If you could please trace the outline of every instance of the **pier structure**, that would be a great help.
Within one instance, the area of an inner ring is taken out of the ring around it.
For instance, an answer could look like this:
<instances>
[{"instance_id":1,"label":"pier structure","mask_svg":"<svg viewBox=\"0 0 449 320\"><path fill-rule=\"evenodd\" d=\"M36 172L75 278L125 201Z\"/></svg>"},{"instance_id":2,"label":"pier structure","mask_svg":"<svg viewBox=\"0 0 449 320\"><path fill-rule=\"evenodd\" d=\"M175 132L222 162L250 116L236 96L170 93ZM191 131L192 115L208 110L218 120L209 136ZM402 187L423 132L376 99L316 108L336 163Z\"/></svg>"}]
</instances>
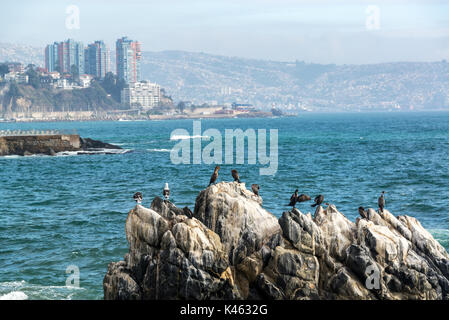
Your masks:
<instances>
[{"instance_id":1,"label":"pier structure","mask_svg":"<svg viewBox=\"0 0 449 320\"><path fill-rule=\"evenodd\" d=\"M65 135L75 135L77 134L75 130L38 130L34 129L28 130L23 130L18 129L14 130L0 130L0 137L4 137L25 136L51 136L60 135L58 136Z\"/></svg>"},{"instance_id":2,"label":"pier structure","mask_svg":"<svg viewBox=\"0 0 449 320\"><path fill-rule=\"evenodd\" d=\"M0 156L11 155L19 155L42 154L54 155L55 153L63 151L77 151L81 149L82 145L79 135L57 130L0 130Z\"/></svg>"}]
</instances>

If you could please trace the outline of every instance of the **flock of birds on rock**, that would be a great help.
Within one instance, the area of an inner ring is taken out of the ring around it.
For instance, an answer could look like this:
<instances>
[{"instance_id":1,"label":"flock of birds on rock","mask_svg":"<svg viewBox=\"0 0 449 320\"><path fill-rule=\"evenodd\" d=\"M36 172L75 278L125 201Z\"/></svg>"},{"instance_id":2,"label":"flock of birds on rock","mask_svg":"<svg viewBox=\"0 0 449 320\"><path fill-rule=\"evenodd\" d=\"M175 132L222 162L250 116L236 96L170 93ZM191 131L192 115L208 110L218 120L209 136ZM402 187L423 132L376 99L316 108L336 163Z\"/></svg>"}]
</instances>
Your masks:
<instances>
[{"instance_id":1,"label":"flock of birds on rock","mask_svg":"<svg viewBox=\"0 0 449 320\"><path fill-rule=\"evenodd\" d=\"M311 200L311 197L309 195L303 194L298 195L299 191L297 188L290 198L290 201L288 205L294 208L297 203L305 202ZM383 212L385 205L385 191L382 191L380 196L378 199L378 204L380 212ZM218 171L220 170L220 166L216 166L211 176L210 181L208 186L215 184L218 177ZM310 205L313 207L320 206L324 200L324 196L320 194L314 198L314 204ZM170 196L170 190L167 182L165 184L163 191L163 195L166 201L168 201ZM241 183L238 171L232 168L231 172L234 182ZM143 199L142 192L136 192L133 197L137 204L141 204ZM359 213L362 218L367 219L368 217L367 211L362 206L357 209ZM259 196L260 185L256 184L252 184L251 188L253 192L256 196ZM325 203L325 205L329 205L329 203Z\"/></svg>"}]
</instances>

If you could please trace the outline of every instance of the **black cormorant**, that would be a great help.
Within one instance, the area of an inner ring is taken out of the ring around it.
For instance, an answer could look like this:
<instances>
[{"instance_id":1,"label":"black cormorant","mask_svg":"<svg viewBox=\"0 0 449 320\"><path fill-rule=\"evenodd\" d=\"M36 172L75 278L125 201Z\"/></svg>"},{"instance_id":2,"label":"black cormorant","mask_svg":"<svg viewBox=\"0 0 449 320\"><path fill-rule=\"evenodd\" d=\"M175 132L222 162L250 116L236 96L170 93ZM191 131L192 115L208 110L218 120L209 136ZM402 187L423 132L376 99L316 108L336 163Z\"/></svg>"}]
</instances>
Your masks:
<instances>
[{"instance_id":1,"label":"black cormorant","mask_svg":"<svg viewBox=\"0 0 449 320\"><path fill-rule=\"evenodd\" d=\"M380 197L378 199L378 205L381 213L382 211L383 213L383 210L385 206L385 199L384 197L385 191L382 191Z\"/></svg>"},{"instance_id":2,"label":"black cormorant","mask_svg":"<svg viewBox=\"0 0 449 320\"><path fill-rule=\"evenodd\" d=\"M368 217L367 213L364 208L365 207L360 206L358 209L358 211L361 217L365 219L368 219Z\"/></svg>"},{"instance_id":3,"label":"black cormorant","mask_svg":"<svg viewBox=\"0 0 449 320\"><path fill-rule=\"evenodd\" d=\"M296 203L298 200L298 189L296 189L294 193L291 197L288 206L292 206L294 208L296 204Z\"/></svg>"},{"instance_id":4,"label":"black cormorant","mask_svg":"<svg viewBox=\"0 0 449 320\"><path fill-rule=\"evenodd\" d=\"M233 176L235 182L236 180L239 184L240 183L239 174L237 170L233 169L232 171L231 169L232 178Z\"/></svg>"},{"instance_id":5,"label":"black cormorant","mask_svg":"<svg viewBox=\"0 0 449 320\"><path fill-rule=\"evenodd\" d=\"M214 183L215 183L216 179L217 181L218 176L218 172L220 168L220 166L216 166L212 175L211 176L209 186Z\"/></svg>"},{"instance_id":6,"label":"black cormorant","mask_svg":"<svg viewBox=\"0 0 449 320\"><path fill-rule=\"evenodd\" d=\"M251 188L253 192L256 196L259 196L259 192L260 188L258 184L253 184L252 183Z\"/></svg>"},{"instance_id":7,"label":"black cormorant","mask_svg":"<svg viewBox=\"0 0 449 320\"><path fill-rule=\"evenodd\" d=\"M315 197L314 202L316 202L312 205L310 206L313 207L314 207L318 205L321 205L324 200L324 196L323 195L319 195Z\"/></svg>"}]
</instances>

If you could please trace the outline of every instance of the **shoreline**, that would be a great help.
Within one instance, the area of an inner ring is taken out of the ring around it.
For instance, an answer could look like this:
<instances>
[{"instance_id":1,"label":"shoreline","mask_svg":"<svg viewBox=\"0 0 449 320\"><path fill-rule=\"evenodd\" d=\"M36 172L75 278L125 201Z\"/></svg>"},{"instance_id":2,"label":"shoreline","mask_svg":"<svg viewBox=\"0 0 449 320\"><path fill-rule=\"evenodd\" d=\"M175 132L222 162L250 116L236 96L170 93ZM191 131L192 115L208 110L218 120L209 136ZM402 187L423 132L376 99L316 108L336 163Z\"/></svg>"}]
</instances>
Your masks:
<instances>
[{"instance_id":1,"label":"shoreline","mask_svg":"<svg viewBox=\"0 0 449 320\"><path fill-rule=\"evenodd\" d=\"M188 115L151 115L147 117L138 117L134 118L126 117L115 117L101 118L103 117L95 118L91 117L71 119L55 119L51 118L45 119L46 118L36 119L25 118L10 120L0 120L0 124L3 123L21 123L44 122L90 122L113 121L125 122L138 121L150 121L173 120L186 120L209 119L234 119L257 118L287 117L297 117L297 115L293 115L273 116L272 114L259 112L252 114L236 114L230 115L226 114L220 115L202 115L198 114Z\"/></svg>"},{"instance_id":2,"label":"shoreline","mask_svg":"<svg viewBox=\"0 0 449 320\"><path fill-rule=\"evenodd\" d=\"M152 115L144 117L128 117L124 116L100 117L85 117L61 119L47 118L40 118L36 119L30 118L21 118L13 119L0 118L0 124L7 123L23 123L56 122L106 122L110 121L113 122L118 121L122 122L143 121L181 120L221 119L234 119L263 118L295 118L305 114L317 114L330 115L334 114L338 115L351 114L409 114L432 113L445 113L449 112L449 109L431 109L427 110L401 111L396 110L372 111L309 111L296 114L286 114L278 116L274 116L269 112L264 112L232 114L215 114L211 115L203 114L169 115Z\"/></svg>"}]
</instances>

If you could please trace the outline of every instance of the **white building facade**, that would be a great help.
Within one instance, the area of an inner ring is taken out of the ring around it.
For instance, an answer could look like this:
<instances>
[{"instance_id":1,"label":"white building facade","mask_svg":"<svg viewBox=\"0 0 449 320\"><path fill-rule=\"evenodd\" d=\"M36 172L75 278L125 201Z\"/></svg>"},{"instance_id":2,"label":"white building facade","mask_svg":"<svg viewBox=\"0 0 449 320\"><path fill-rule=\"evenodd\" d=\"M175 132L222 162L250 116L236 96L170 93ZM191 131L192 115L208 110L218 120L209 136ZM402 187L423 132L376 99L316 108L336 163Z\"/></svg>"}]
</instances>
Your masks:
<instances>
[{"instance_id":1,"label":"white building facade","mask_svg":"<svg viewBox=\"0 0 449 320\"><path fill-rule=\"evenodd\" d=\"M147 82L142 81L130 84L122 90L121 95L121 103L132 108L137 108L150 109L158 106L161 97L160 88L159 84Z\"/></svg>"},{"instance_id":2,"label":"white building facade","mask_svg":"<svg viewBox=\"0 0 449 320\"><path fill-rule=\"evenodd\" d=\"M29 76L28 75L21 73L15 72L11 72L4 75L4 80L7 82L28 83Z\"/></svg>"}]
</instances>

